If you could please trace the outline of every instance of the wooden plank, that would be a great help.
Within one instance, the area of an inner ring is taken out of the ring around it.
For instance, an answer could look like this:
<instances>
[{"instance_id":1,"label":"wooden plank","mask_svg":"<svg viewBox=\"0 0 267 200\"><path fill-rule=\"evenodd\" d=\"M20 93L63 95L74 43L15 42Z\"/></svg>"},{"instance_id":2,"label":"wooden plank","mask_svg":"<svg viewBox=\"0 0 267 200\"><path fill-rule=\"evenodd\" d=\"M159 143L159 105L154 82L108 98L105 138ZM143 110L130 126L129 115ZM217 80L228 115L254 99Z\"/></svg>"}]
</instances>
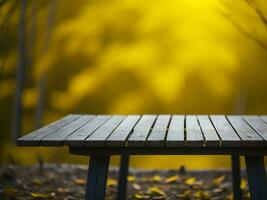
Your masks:
<instances>
[{"instance_id":1,"label":"wooden plank","mask_svg":"<svg viewBox=\"0 0 267 200\"><path fill-rule=\"evenodd\" d=\"M267 123L266 123L262 120L263 119L257 116L243 116L243 118L257 133L265 140L265 144L267 144Z\"/></svg>"},{"instance_id":2,"label":"wooden plank","mask_svg":"<svg viewBox=\"0 0 267 200\"><path fill-rule=\"evenodd\" d=\"M184 146L185 144L185 134L184 130L185 116L183 115L173 115L171 119L171 120L168 131L166 139L166 145L169 146Z\"/></svg>"},{"instance_id":3,"label":"wooden plank","mask_svg":"<svg viewBox=\"0 0 267 200\"><path fill-rule=\"evenodd\" d=\"M165 142L165 138L167 131L168 126L171 116L169 115L159 115L157 118L155 123L150 134L147 139L145 145L148 146L164 146Z\"/></svg>"},{"instance_id":4,"label":"wooden plank","mask_svg":"<svg viewBox=\"0 0 267 200\"><path fill-rule=\"evenodd\" d=\"M262 146L264 141L263 140L247 123L243 120L241 116L227 116L227 117L229 121L240 137L244 146Z\"/></svg>"},{"instance_id":5,"label":"wooden plank","mask_svg":"<svg viewBox=\"0 0 267 200\"><path fill-rule=\"evenodd\" d=\"M106 122L101 126L86 139L85 142L86 146L104 146L106 140L112 132L125 118L125 116L119 115L114 115Z\"/></svg>"},{"instance_id":6,"label":"wooden plank","mask_svg":"<svg viewBox=\"0 0 267 200\"><path fill-rule=\"evenodd\" d=\"M203 133L205 140L206 146L220 146L220 139L209 118L207 115L199 115L197 116L199 123L199 124Z\"/></svg>"},{"instance_id":7,"label":"wooden plank","mask_svg":"<svg viewBox=\"0 0 267 200\"><path fill-rule=\"evenodd\" d=\"M153 124L154 124L155 121L157 116L155 115L143 115L136 125L133 130L133 132L130 136L127 142L127 146L144 146L145 144L145 142Z\"/></svg>"},{"instance_id":8,"label":"wooden plank","mask_svg":"<svg viewBox=\"0 0 267 200\"><path fill-rule=\"evenodd\" d=\"M126 144L126 140L131 132L132 132L133 128L136 124L140 118L140 115L128 115L124 120L111 134L107 139L106 141L106 145L109 146L123 146Z\"/></svg>"},{"instance_id":9,"label":"wooden plank","mask_svg":"<svg viewBox=\"0 0 267 200\"><path fill-rule=\"evenodd\" d=\"M65 137L64 144L71 146L83 146L85 143L86 138L87 138L98 128L107 121L110 117L109 115L98 115L92 120L84 126L80 128L66 138Z\"/></svg>"},{"instance_id":10,"label":"wooden plank","mask_svg":"<svg viewBox=\"0 0 267 200\"><path fill-rule=\"evenodd\" d=\"M61 119L52 123L51 123L44 127L36 130L29 134L22 137L17 140L17 144L20 146L37 146L40 144L40 140L52 133L58 129L79 118L80 116L81 115L77 115L71 114L72 115L68 115Z\"/></svg>"},{"instance_id":11,"label":"wooden plank","mask_svg":"<svg viewBox=\"0 0 267 200\"><path fill-rule=\"evenodd\" d=\"M205 143L204 138L201 131L200 127L197 120L197 117L192 115L188 115L187 117L186 115L186 144L189 146L204 146Z\"/></svg>"},{"instance_id":12,"label":"wooden plank","mask_svg":"<svg viewBox=\"0 0 267 200\"><path fill-rule=\"evenodd\" d=\"M229 123L225 116L221 115L211 115L210 118L215 128L221 139L221 146L229 147L236 146L241 146L242 144L241 140L240 138L232 127Z\"/></svg>"},{"instance_id":13,"label":"wooden plank","mask_svg":"<svg viewBox=\"0 0 267 200\"><path fill-rule=\"evenodd\" d=\"M50 134L42 139L41 141L41 145L46 146L59 146L64 144L64 140L67 136L71 134L84 125L94 118L94 115L84 115L82 116L76 120L57 130L52 134Z\"/></svg>"},{"instance_id":14,"label":"wooden plank","mask_svg":"<svg viewBox=\"0 0 267 200\"><path fill-rule=\"evenodd\" d=\"M261 116L262 120L266 122L264 123L267 123L267 116L265 115Z\"/></svg>"}]
</instances>

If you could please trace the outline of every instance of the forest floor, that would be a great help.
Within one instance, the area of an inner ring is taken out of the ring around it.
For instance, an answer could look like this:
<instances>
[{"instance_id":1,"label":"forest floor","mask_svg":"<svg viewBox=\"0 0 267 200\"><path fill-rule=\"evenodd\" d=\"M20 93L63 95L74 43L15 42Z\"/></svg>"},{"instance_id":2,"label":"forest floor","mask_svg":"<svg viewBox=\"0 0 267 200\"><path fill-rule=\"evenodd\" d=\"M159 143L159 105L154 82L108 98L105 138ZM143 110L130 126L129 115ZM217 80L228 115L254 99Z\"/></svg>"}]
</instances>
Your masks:
<instances>
[{"instance_id":1,"label":"forest floor","mask_svg":"<svg viewBox=\"0 0 267 200\"><path fill-rule=\"evenodd\" d=\"M152 170L130 169L130 173L128 177L128 184L127 199L153 199L157 200L164 199L168 200L175 199L187 199L210 200L229 200L233 199L230 170L224 170L188 171L183 165L180 169L174 170ZM35 165L26 167L7 165L0 168L0 199L7 200L12 199L52 199L69 200L84 199L87 171L87 166L81 165L59 164L46 164L42 165ZM109 172L109 177L107 182L106 199L116 199L118 168L111 168ZM248 189L247 182L244 176L244 171L242 175L241 187L243 191L244 199L250 199Z\"/></svg>"}]
</instances>

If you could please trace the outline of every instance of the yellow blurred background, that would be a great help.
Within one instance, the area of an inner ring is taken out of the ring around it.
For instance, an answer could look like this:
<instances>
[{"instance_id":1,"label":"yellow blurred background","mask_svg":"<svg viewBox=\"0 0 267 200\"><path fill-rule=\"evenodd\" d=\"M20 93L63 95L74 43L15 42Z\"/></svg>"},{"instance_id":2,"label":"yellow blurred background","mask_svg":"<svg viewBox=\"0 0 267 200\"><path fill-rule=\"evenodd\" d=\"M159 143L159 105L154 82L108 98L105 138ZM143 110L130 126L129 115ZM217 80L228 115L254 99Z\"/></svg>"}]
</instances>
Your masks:
<instances>
[{"instance_id":1,"label":"yellow blurred background","mask_svg":"<svg viewBox=\"0 0 267 200\"><path fill-rule=\"evenodd\" d=\"M83 0L44 0L40 1L28 0L26 8L25 29L26 53L25 80L22 99L22 124L21 133L25 134L36 128L36 113L41 114L41 121L44 125L69 113L124 114L162 113L205 114L267 114L267 2L263 0L151 0L93 0L89 1ZM67 148L17 148L11 141L12 123L17 80L16 73L19 62L18 41L21 6L19 1L11 0L0 3L0 149L0 163L16 162L22 164L30 164L35 163L39 154L47 162L88 163L88 158L69 155ZM174 156L133 156L131 160L131 166L147 168L177 168L182 165L192 169L230 167L229 157L221 156ZM111 162L116 165L119 161L116 156ZM44 109L38 109L41 100Z\"/></svg>"}]
</instances>

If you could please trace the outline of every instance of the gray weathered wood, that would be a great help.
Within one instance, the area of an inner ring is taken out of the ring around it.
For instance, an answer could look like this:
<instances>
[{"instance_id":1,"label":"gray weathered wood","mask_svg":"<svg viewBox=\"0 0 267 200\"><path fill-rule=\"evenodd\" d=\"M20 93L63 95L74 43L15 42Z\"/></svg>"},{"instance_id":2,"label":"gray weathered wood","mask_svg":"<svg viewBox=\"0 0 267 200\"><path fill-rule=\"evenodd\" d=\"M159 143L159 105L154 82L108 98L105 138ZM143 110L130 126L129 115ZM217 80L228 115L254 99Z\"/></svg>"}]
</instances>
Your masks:
<instances>
[{"instance_id":1,"label":"gray weathered wood","mask_svg":"<svg viewBox=\"0 0 267 200\"><path fill-rule=\"evenodd\" d=\"M241 116L227 116L227 117L229 121L240 137L244 146L259 146L263 145L263 139L243 120Z\"/></svg>"},{"instance_id":2,"label":"gray weathered wood","mask_svg":"<svg viewBox=\"0 0 267 200\"><path fill-rule=\"evenodd\" d=\"M128 139L127 144L127 146L144 146L145 144L146 139L151 129L151 128L155 121L157 116L155 115L143 115L136 125L133 130L133 132Z\"/></svg>"},{"instance_id":3,"label":"gray weathered wood","mask_svg":"<svg viewBox=\"0 0 267 200\"><path fill-rule=\"evenodd\" d=\"M64 126L80 117L80 115L67 115L67 116L44 127L36 130L29 134L22 137L17 140L18 145L32 146L36 146L39 145L41 139L54 132L58 129Z\"/></svg>"},{"instance_id":4,"label":"gray weathered wood","mask_svg":"<svg viewBox=\"0 0 267 200\"><path fill-rule=\"evenodd\" d=\"M204 144L204 139L202 133L202 132L198 123L197 118L197 117L192 115L188 115L187 117L186 115L186 144L189 146L203 146Z\"/></svg>"},{"instance_id":5,"label":"gray weathered wood","mask_svg":"<svg viewBox=\"0 0 267 200\"><path fill-rule=\"evenodd\" d=\"M85 141L86 146L104 146L106 140L112 132L125 118L125 116L119 115L114 115L106 122L90 135Z\"/></svg>"},{"instance_id":6,"label":"gray weathered wood","mask_svg":"<svg viewBox=\"0 0 267 200\"><path fill-rule=\"evenodd\" d=\"M87 138L98 128L107 121L110 117L109 115L98 115L92 120L84 126L80 128L66 138L65 137L64 144L66 144L72 146L83 146L85 143L86 138Z\"/></svg>"},{"instance_id":7,"label":"gray weathered wood","mask_svg":"<svg viewBox=\"0 0 267 200\"><path fill-rule=\"evenodd\" d=\"M63 142L66 137L71 134L84 125L94 118L94 116L92 115L84 115L75 120L63 127L55 131L54 133L50 134L42 139L41 141L41 145L46 146L57 146L63 145Z\"/></svg>"},{"instance_id":8,"label":"gray weathered wood","mask_svg":"<svg viewBox=\"0 0 267 200\"><path fill-rule=\"evenodd\" d=\"M140 118L140 115L128 115L123 121L111 134L107 139L106 141L106 145L109 146L124 146L126 142L126 140L131 132L132 132L133 128Z\"/></svg>"},{"instance_id":9,"label":"gray weathered wood","mask_svg":"<svg viewBox=\"0 0 267 200\"><path fill-rule=\"evenodd\" d=\"M265 144L267 144L267 123L264 122L260 117L256 116L243 116L243 117L248 124L265 140Z\"/></svg>"},{"instance_id":10,"label":"gray weathered wood","mask_svg":"<svg viewBox=\"0 0 267 200\"><path fill-rule=\"evenodd\" d=\"M71 146L98 146L118 146L122 147L126 146L130 147L145 146L167 146L172 147L197 146L201 147L205 144L211 147L218 147L220 142L222 147L241 146L260 146L266 144L267 138L267 123L263 121L267 116L228 116L228 118L222 115L213 115L209 116L205 115L196 116L190 115L185 118L181 115L157 115L145 115L141 116L137 115L130 115L126 117L121 115L115 115L111 116L105 115L99 115L95 117L87 115L69 115L61 119L18 139L17 142L19 146L36 146L40 145L49 146L58 146L64 144Z\"/></svg>"},{"instance_id":11,"label":"gray weathered wood","mask_svg":"<svg viewBox=\"0 0 267 200\"><path fill-rule=\"evenodd\" d=\"M185 144L185 129L184 131L185 116L183 115L173 115L171 119L171 120L168 131L166 139L166 145L169 146L184 146Z\"/></svg>"},{"instance_id":12,"label":"gray weathered wood","mask_svg":"<svg viewBox=\"0 0 267 200\"><path fill-rule=\"evenodd\" d=\"M206 115L198 115L197 117L205 139L206 146L220 146L220 139L210 120L208 116Z\"/></svg>"},{"instance_id":13,"label":"gray weathered wood","mask_svg":"<svg viewBox=\"0 0 267 200\"><path fill-rule=\"evenodd\" d=\"M262 119L267 123L267 116L265 115L261 116Z\"/></svg>"},{"instance_id":14,"label":"gray weathered wood","mask_svg":"<svg viewBox=\"0 0 267 200\"><path fill-rule=\"evenodd\" d=\"M227 120L224 115L210 115L210 118L215 128L221 139L221 145L224 146L230 146L228 147L235 146L240 146L242 145L240 137L237 135L235 131L232 127Z\"/></svg>"},{"instance_id":15,"label":"gray weathered wood","mask_svg":"<svg viewBox=\"0 0 267 200\"><path fill-rule=\"evenodd\" d=\"M169 115L159 115L157 118L155 123L153 127L151 132L146 141L146 145L149 146L164 146L165 142L165 140L167 129L170 119L171 116Z\"/></svg>"}]
</instances>

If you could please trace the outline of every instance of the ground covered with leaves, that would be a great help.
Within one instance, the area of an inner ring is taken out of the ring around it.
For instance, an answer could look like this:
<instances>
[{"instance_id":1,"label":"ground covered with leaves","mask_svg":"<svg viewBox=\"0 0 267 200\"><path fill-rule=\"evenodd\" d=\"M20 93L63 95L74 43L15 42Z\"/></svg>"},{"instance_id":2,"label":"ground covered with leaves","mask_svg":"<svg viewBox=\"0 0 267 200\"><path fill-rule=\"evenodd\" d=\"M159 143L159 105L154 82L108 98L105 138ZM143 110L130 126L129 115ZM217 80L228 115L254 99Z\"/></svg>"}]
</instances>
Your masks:
<instances>
[{"instance_id":1,"label":"ground covered with leaves","mask_svg":"<svg viewBox=\"0 0 267 200\"><path fill-rule=\"evenodd\" d=\"M128 184L127 199L153 199L157 200L164 199L168 200L177 199L218 200L229 200L233 199L230 172L225 170L199 171L188 171L184 166L176 170L149 170L131 169L128 178ZM80 165L58 164L46 164L42 166L38 165L28 167L14 166L2 166L0 172L0 200L11 199L60 199L65 200L84 199L87 171L87 166ZM117 181L118 172L117 168L110 168L109 177L107 183L107 191L106 199L116 199ZM241 187L243 191L244 199L250 199L246 180L242 172Z\"/></svg>"}]
</instances>

